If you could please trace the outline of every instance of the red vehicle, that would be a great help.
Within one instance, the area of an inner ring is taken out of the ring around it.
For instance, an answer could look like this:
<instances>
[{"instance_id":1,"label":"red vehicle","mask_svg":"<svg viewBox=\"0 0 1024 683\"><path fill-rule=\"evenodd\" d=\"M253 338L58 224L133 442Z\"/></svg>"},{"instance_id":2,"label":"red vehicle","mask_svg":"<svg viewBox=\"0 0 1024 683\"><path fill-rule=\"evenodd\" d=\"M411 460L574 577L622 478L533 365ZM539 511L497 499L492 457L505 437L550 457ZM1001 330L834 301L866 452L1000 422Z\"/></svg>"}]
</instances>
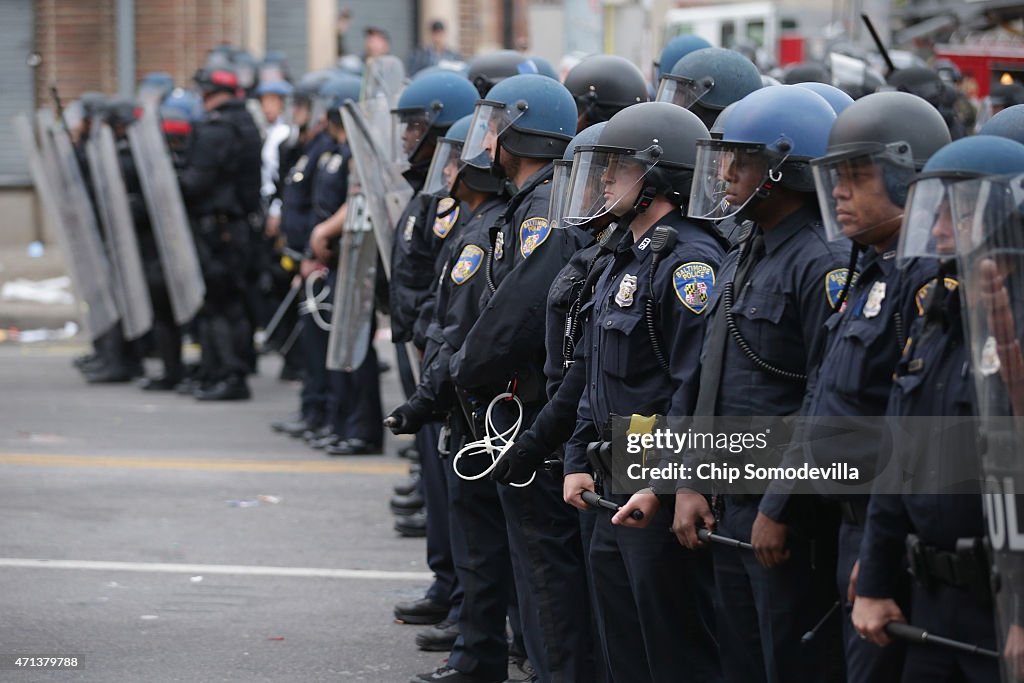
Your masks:
<instances>
[{"instance_id":1,"label":"red vehicle","mask_svg":"<svg viewBox=\"0 0 1024 683\"><path fill-rule=\"evenodd\" d=\"M972 78L977 85L976 97L980 99L987 96L992 86L1004 80L1004 75L1009 74L1017 83L1024 83L1024 46L1018 44L995 43L987 45L976 44L964 45L945 44L934 46L935 57L948 59L960 69L965 79Z\"/></svg>"}]
</instances>

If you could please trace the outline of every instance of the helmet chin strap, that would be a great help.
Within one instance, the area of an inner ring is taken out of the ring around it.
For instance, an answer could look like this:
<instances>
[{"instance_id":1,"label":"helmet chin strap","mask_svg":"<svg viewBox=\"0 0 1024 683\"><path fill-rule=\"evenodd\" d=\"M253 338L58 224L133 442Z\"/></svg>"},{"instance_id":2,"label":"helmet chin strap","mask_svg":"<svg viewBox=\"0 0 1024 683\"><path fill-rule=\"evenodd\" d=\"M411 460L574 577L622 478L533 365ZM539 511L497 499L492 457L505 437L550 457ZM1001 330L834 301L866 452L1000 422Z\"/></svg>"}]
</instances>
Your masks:
<instances>
[{"instance_id":1,"label":"helmet chin strap","mask_svg":"<svg viewBox=\"0 0 1024 683\"><path fill-rule=\"evenodd\" d=\"M636 217L646 212L657 195L657 190L649 184L645 184L641 189L632 207L627 212L617 219L618 225L628 228Z\"/></svg>"}]
</instances>

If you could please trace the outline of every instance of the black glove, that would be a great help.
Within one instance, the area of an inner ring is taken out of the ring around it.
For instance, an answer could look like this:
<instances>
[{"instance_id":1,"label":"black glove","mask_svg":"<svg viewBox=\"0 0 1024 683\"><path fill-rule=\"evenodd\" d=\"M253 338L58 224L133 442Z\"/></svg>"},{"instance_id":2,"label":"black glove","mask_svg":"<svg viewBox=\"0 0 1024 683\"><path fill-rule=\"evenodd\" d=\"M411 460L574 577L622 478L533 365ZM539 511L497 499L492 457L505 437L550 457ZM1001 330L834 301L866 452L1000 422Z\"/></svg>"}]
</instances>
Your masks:
<instances>
[{"instance_id":1,"label":"black glove","mask_svg":"<svg viewBox=\"0 0 1024 683\"><path fill-rule=\"evenodd\" d=\"M530 480L531 476L544 464L545 454L539 454L534 450L517 442L498 462L489 475L492 480L507 485L514 483L522 484Z\"/></svg>"},{"instance_id":2,"label":"black glove","mask_svg":"<svg viewBox=\"0 0 1024 683\"><path fill-rule=\"evenodd\" d=\"M429 418L429 412L411 401L396 407L384 420L384 424L394 435L405 434L415 434Z\"/></svg>"}]
</instances>

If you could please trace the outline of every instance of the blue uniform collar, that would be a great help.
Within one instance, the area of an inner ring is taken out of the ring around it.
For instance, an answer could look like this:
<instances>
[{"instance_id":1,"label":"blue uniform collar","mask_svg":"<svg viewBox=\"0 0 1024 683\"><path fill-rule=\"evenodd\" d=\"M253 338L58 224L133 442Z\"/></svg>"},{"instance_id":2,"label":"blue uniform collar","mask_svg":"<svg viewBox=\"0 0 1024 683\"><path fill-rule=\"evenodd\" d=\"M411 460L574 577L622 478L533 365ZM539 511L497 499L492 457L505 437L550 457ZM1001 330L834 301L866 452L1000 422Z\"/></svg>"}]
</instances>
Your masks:
<instances>
[{"instance_id":1,"label":"blue uniform collar","mask_svg":"<svg viewBox=\"0 0 1024 683\"><path fill-rule=\"evenodd\" d=\"M627 234L628 239L623 239L619 244L617 248L617 252L621 252L627 249L632 251L635 259L639 262L642 262L649 258L651 253L651 243L654 233L655 228L660 225L669 225L678 229L678 227L673 220L676 211L671 211L658 219L643 235L639 240L632 240L632 233Z\"/></svg>"},{"instance_id":2,"label":"blue uniform collar","mask_svg":"<svg viewBox=\"0 0 1024 683\"><path fill-rule=\"evenodd\" d=\"M764 242L766 254L771 254L795 235L806 225L820 222L820 214L817 208L805 204L789 215L773 228L764 232Z\"/></svg>"}]
</instances>

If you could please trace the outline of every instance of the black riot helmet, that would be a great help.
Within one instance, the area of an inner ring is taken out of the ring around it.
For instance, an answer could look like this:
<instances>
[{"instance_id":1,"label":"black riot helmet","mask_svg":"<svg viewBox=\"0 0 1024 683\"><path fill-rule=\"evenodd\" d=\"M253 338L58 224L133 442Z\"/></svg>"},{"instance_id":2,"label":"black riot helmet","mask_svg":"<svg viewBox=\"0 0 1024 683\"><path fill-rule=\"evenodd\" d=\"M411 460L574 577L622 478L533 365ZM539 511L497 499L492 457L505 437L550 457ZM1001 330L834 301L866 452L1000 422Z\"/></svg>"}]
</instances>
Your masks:
<instances>
[{"instance_id":1,"label":"black riot helmet","mask_svg":"<svg viewBox=\"0 0 1024 683\"><path fill-rule=\"evenodd\" d=\"M708 129L695 114L676 105L663 102L648 102L623 109L607 122L595 145L577 145L564 213L564 221L570 225L583 225L610 212L624 221L645 211L653 200L660 195L676 206L682 206L689 197L696 159L697 140L710 139Z\"/></svg>"},{"instance_id":2,"label":"black riot helmet","mask_svg":"<svg viewBox=\"0 0 1024 683\"><path fill-rule=\"evenodd\" d=\"M481 98L485 97L488 91L499 82L511 76L522 74L536 74L540 72L535 62L530 58L512 50L500 50L479 55L469 62L467 78L476 88Z\"/></svg>"},{"instance_id":3,"label":"black riot helmet","mask_svg":"<svg viewBox=\"0 0 1024 683\"><path fill-rule=\"evenodd\" d=\"M646 102L649 98L647 84L639 68L625 58L614 55L594 55L584 59L567 74L563 85L573 94L576 101L580 119L579 129L607 120L624 108L637 103Z\"/></svg>"},{"instance_id":4,"label":"black riot helmet","mask_svg":"<svg viewBox=\"0 0 1024 683\"><path fill-rule=\"evenodd\" d=\"M946 122L935 108L925 100L909 93L888 91L871 94L856 101L839 114L830 132L826 154L811 162L826 229L830 238L837 239L845 233L836 219L835 196L836 186L858 176L869 166L881 172L885 190L891 203L902 208L906 203L909 184L933 154L952 140ZM852 238L857 234L846 229L845 236Z\"/></svg>"}]
</instances>

